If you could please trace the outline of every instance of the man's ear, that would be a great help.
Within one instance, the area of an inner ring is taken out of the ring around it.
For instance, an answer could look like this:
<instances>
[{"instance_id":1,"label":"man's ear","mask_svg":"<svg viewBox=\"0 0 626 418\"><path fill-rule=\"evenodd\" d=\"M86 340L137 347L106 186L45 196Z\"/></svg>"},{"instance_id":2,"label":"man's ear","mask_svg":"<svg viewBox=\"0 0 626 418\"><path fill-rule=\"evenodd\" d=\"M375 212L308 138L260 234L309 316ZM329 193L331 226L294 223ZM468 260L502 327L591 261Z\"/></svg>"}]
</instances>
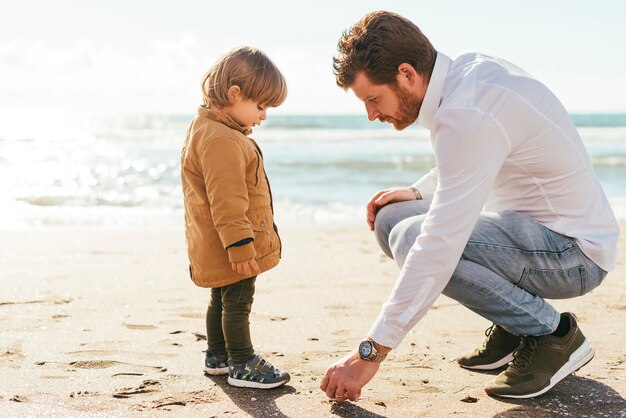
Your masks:
<instances>
[{"instance_id":1,"label":"man's ear","mask_svg":"<svg viewBox=\"0 0 626 418\"><path fill-rule=\"evenodd\" d=\"M398 77L402 77L407 78L410 80L416 76L417 76L417 73L411 64L407 64L406 62L401 63L403 64L398 65Z\"/></svg>"},{"instance_id":2,"label":"man's ear","mask_svg":"<svg viewBox=\"0 0 626 418\"><path fill-rule=\"evenodd\" d=\"M227 95L229 100L229 104L232 105L236 103L240 99L241 95L241 91L240 87L236 85L233 85L229 87L227 91Z\"/></svg>"},{"instance_id":3,"label":"man's ear","mask_svg":"<svg viewBox=\"0 0 626 418\"><path fill-rule=\"evenodd\" d=\"M398 67L397 82L398 80L399 85L404 85L408 87L414 87L418 80L419 76L414 67L407 63L401 63Z\"/></svg>"}]
</instances>

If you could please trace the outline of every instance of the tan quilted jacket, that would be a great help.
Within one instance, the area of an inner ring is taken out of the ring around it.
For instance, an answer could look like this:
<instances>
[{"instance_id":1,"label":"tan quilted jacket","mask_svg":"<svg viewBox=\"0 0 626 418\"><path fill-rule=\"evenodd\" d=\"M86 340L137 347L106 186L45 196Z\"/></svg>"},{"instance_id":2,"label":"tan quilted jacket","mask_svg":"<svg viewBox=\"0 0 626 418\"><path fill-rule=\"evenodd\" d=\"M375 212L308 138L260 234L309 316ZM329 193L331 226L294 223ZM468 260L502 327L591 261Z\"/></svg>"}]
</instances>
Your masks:
<instances>
[{"instance_id":1,"label":"tan quilted jacket","mask_svg":"<svg viewBox=\"0 0 626 418\"><path fill-rule=\"evenodd\" d=\"M214 288L231 284L246 278L232 270L230 262L240 262L255 258L262 272L270 269L278 264L281 253L281 242L273 218L273 207L270 187L264 168L262 154L256 142L246 135L251 133L226 115L201 107L189 126L181 157L181 177L185 208L186 239L192 280L197 286ZM241 246L231 246L247 238L252 238L254 242Z\"/></svg>"}]
</instances>

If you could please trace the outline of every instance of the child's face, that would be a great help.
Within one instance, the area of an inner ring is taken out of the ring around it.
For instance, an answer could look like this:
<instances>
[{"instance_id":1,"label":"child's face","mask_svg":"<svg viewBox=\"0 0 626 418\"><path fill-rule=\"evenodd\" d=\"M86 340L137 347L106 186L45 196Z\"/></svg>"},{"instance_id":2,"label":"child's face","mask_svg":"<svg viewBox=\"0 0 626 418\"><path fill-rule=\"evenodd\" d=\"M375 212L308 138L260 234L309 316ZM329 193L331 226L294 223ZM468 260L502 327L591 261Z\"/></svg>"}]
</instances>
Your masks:
<instances>
[{"instance_id":1,"label":"child's face","mask_svg":"<svg viewBox=\"0 0 626 418\"><path fill-rule=\"evenodd\" d=\"M225 112L233 119L242 126L246 128L252 128L253 126L260 125L262 121L266 119L266 106L260 104L251 100L238 99L234 104L224 107L223 110Z\"/></svg>"}]
</instances>

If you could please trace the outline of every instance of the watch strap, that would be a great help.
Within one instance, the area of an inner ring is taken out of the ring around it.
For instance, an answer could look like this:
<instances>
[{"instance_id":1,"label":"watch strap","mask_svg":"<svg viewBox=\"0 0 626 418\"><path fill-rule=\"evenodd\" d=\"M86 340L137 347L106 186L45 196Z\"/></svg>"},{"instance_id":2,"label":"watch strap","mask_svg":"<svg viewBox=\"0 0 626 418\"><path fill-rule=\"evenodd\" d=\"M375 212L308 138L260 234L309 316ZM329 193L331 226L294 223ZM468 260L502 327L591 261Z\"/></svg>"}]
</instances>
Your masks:
<instances>
[{"instance_id":1,"label":"watch strap","mask_svg":"<svg viewBox=\"0 0 626 418\"><path fill-rule=\"evenodd\" d=\"M387 356L386 354L379 353L379 352L375 350L375 347L373 353L365 360L370 361L376 363L382 363L382 361L384 361Z\"/></svg>"}]
</instances>

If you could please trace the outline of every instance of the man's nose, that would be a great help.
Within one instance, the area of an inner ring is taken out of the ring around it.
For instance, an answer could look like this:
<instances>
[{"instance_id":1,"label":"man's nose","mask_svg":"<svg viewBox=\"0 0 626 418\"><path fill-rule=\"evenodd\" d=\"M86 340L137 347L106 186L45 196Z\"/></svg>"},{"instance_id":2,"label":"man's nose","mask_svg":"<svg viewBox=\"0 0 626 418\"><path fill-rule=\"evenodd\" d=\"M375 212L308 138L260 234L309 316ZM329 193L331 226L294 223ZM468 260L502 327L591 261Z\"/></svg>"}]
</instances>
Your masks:
<instances>
[{"instance_id":1,"label":"man's nose","mask_svg":"<svg viewBox=\"0 0 626 418\"><path fill-rule=\"evenodd\" d=\"M365 104L367 114L370 121L374 121L375 120L379 117L381 113L375 108L375 106L369 103Z\"/></svg>"}]
</instances>

